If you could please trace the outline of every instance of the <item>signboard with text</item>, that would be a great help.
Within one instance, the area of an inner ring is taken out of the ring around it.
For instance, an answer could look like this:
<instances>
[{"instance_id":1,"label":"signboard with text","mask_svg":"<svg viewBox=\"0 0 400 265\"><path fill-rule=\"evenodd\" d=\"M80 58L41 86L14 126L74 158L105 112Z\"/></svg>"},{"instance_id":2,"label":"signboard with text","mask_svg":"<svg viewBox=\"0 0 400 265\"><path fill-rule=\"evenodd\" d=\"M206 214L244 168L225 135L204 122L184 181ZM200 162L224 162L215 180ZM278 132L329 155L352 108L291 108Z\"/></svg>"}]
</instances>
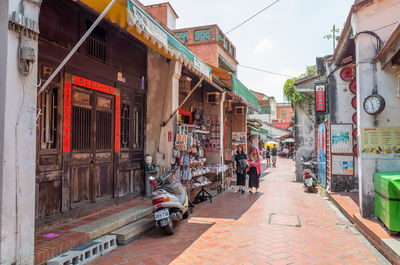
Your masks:
<instances>
[{"instance_id":1,"label":"signboard with text","mask_svg":"<svg viewBox=\"0 0 400 265\"><path fill-rule=\"evenodd\" d=\"M400 127L374 127L370 128L361 128L361 154L363 158L369 158L392 159L400 159Z\"/></svg>"},{"instance_id":2,"label":"signboard with text","mask_svg":"<svg viewBox=\"0 0 400 265\"><path fill-rule=\"evenodd\" d=\"M316 112L325 112L326 110L326 88L325 84L317 84L315 87L315 108Z\"/></svg>"}]
</instances>

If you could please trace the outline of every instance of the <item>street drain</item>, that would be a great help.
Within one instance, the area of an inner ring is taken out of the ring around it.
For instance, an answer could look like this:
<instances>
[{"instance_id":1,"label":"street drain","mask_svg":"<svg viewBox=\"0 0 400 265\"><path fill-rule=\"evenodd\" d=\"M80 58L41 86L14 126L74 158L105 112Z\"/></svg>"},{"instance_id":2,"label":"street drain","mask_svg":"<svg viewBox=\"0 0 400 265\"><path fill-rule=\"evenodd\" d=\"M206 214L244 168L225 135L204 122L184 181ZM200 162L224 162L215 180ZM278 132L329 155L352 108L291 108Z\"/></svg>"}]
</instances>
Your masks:
<instances>
[{"instance_id":1,"label":"street drain","mask_svg":"<svg viewBox=\"0 0 400 265\"><path fill-rule=\"evenodd\" d=\"M301 223L299 215L288 214L270 213L270 214L268 223L271 225L290 226L295 227L301 227Z\"/></svg>"}]
</instances>

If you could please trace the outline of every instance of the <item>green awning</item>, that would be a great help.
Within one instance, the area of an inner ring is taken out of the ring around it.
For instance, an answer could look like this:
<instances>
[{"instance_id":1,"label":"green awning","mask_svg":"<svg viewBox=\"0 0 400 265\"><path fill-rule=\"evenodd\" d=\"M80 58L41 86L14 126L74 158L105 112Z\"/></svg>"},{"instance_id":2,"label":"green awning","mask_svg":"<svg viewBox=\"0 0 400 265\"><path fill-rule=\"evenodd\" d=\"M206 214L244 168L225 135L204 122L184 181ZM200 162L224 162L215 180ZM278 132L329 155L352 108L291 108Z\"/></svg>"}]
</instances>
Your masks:
<instances>
[{"instance_id":1,"label":"green awning","mask_svg":"<svg viewBox=\"0 0 400 265\"><path fill-rule=\"evenodd\" d=\"M176 38L160 25L150 16L143 10L132 0L127 0L127 5L128 11L127 15L128 19L128 24L132 26L135 25L142 30L153 36L156 39L164 46L166 46L166 48L171 50L172 48L176 50L190 61L197 70L208 78L212 77L211 76L211 68L190 51L188 48L176 39Z\"/></svg>"},{"instance_id":2,"label":"green awning","mask_svg":"<svg viewBox=\"0 0 400 265\"><path fill-rule=\"evenodd\" d=\"M259 128L257 129L266 134L270 133L269 132L269 131L263 128Z\"/></svg>"},{"instance_id":3,"label":"green awning","mask_svg":"<svg viewBox=\"0 0 400 265\"><path fill-rule=\"evenodd\" d=\"M262 128L257 128L253 126L249 125L247 126L251 129L250 133L252 134L259 135L261 134L268 135L268 131Z\"/></svg>"},{"instance_id":4,"label":"green awning","mask_svg":"<svg viewBox=\"0 0 400 265\"><path fill-rule=\"evenodd\" d=\"M258 100L256 96L242 83L237 79L235 75L231 74L232 80L232 86L233 94L238 97L242 99L248 106L258 112L259 112Z\"/></svg>"}]
</instances>

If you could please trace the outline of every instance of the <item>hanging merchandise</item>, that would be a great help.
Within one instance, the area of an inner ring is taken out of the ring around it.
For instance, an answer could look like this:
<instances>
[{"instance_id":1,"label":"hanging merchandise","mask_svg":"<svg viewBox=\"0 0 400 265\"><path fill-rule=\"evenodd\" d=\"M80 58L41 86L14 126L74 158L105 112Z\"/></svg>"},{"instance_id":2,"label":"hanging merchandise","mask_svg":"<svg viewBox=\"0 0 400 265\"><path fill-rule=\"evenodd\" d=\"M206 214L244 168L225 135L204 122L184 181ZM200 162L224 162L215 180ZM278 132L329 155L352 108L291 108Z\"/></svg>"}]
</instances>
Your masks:
<instances>
[{"instance_id":1,"label":"hanging merchandise","mask_svg":"<svg viewBox=\"0 0 400 265\"><path fill-rule=\"evenodd\" d=\"M220 150L220 116L218 115L207 115L206 118L207 124L207 128L210 133L206 138L205 141L205 150L209 152L219 152Z\"/></svg>"},{"instance_id":2,"label":"hanging merchandise","mask_svg":"<svg viewBox=\"0 0 400 265\"><path fill-rule=\"evenodd\" d=\"M186 126L178 126L177 129L175 145L176 149L180 151L187 150L188 146L187 147L188 141L188 127Z\"/></svg>"}]
</instances>

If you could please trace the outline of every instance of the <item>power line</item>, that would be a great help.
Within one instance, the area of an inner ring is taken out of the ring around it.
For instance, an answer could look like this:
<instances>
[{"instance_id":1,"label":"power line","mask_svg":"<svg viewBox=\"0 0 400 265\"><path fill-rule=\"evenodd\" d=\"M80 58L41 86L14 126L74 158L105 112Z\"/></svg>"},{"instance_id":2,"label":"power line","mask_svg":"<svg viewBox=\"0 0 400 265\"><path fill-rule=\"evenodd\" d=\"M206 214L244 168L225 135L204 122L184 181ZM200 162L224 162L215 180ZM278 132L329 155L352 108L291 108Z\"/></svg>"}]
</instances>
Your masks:
<instances>
[{"instance_id":1,"label":"power line","mask_svg":"<svg viewBox=\"0 0 400 265\"><path fill-rule=\"evenodd\" d=\"M396 22L386 25L376 29L372 30L373 31L377 31L390 26L397 24L399 24L399 21L396 21Z\"/></svg>"},{"instance_id":2,"label":"power line","mask_svg":"<svg viewBox=\"0 0 400 265\"><path fill-rule=\"evenodd\" d=\"M245 65L238 64L238 66L239 66L253 70L254 70L267 73L275 75L277 75L290 78L296 78L293 76L287 75L274 72L270 71L257 68L248 66L243 66Z\"/></svg>"},{"instance_id":3,"label":"power line","mask_svg":"<svg viewBox=\"0 0 400 265\"><path fill-rule=\"evenodd\" d=\"M264 11L271 7L275 4L281 0L276 0L276 1L264 8L258 12L254 15L244 21L238 25L226 32L225 35L226 35L237 28L244 24L250 20Z\"/></svg>"}]
</instances>

